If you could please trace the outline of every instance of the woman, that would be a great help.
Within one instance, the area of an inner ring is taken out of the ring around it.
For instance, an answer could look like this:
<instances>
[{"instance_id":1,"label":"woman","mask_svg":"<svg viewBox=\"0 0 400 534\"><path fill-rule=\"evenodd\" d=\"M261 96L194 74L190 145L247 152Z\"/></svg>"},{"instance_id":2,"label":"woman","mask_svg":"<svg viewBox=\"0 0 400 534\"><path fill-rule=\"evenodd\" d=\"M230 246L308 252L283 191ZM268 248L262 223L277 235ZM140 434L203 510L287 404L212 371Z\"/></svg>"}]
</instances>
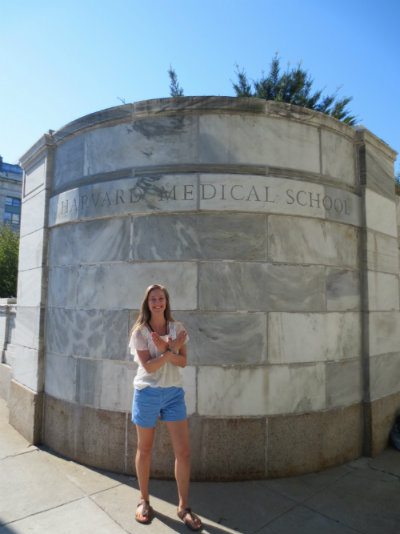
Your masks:
<instances>
[{"instance_id":1,"label":"woman","mask_svg":"<svg viewBox=\"0 0 400 534\"><path fill-rule=\"evenodd\" d=\"M150 506L148 489L150 473L150 461L155 429L158 417L165 422L170 435L175 456L175 477L177 482L179 501L177 515L191 530L199 530L203 527L201 521L188 506L188 495L190 476L190 454L188 424L180 368L185 367L187 358L186 345L187 335L184 325L172 318L168 292L163 286L157 284L147 287L139 315L132 332L129 346L139 367L134 382L135 390L132 411L132 421L136 424L137 434L137 450L135 464L141 497L136 512L136 520L141 523L150 523L153 511Z\"/></svg>"}]
</instances>

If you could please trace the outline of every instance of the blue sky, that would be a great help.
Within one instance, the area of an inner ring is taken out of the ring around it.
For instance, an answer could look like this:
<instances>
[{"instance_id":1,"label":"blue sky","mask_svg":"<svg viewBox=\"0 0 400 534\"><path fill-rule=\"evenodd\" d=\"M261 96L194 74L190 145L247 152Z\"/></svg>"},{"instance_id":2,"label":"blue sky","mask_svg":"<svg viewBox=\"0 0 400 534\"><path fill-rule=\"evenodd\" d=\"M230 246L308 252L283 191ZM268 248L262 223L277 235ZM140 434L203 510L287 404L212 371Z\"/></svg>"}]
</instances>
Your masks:
<instances>
[{"instance_id":1,"label":"blue sky","mask_svg":"<svg viewBox=\"0 0 400 534\"><path fill-rule=\"evenodd\" d=\"M350 108L362 124L400 153L400 23L400 2L396 0L296 0L204 0L196 2L189 0L0 0L0 153L7 162L15 163L48 129L55 130L86 114L121 104L121 99L128 102L169 96L168 67L173 65L186 96L199 95L234 96L232 81L236 79L235 64L245 69L249 79L255 79L268 70L272 58L277 51L285 68L289 61L293 67L300 61L313 78L315 89L324 88L326 93L333 93L340 86L339 96L353 96Z\"/></svg>"}]
</instances>

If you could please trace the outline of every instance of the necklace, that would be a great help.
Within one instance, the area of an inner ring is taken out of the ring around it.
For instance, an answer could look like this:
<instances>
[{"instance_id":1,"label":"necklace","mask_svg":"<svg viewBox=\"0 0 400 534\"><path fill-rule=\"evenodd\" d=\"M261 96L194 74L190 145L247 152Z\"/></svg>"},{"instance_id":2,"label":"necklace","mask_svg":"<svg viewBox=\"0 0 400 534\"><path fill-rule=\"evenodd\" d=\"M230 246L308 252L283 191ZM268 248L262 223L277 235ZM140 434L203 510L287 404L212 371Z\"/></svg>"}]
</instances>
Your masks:
<instances>
[{"instance_id":1,"label":"necklace","mask_svg":"<svg viewBox=\"0 0 400 534\"><path fill-rule=\"evenodd\" d=\"M160 335L166 335L167 333L167 322L164 323L161 328L159 328L156 330L154 330L150 323L150 321L147 322L149 323L147 323L151 331L154 332L158 333Z\"/></svg>"}]
</instances>

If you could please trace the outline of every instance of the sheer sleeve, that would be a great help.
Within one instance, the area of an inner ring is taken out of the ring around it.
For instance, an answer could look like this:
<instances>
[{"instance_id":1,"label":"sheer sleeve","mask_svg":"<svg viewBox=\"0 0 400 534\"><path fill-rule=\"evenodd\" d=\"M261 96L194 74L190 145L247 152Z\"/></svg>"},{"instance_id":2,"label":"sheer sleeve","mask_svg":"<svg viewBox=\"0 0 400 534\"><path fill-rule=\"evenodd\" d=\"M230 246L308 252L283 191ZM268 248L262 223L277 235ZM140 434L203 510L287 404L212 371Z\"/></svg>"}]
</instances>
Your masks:
<instances>
[{"instance_id":1,"label":"sheer sleeve","mask_svg":"<svg viewBox=\"0 0 400 534\"><path fill-rule=\"evenodd\" d=\"M187 336L185 342L186 344L189 340L189 336L187 331L183 323L179 322L180 321L176 321L173 323L175 332L175 337L177 337L181 331L185 331L187 334Z\"/></svg>"},{"instance_id":2,"label":"sheer sleeve","mask_svg":"<svg viewBox=\"0 0 400 534\"><path fill-rule=\"evenodd\" d=\"M137 350L149 350L148 343L148 337L146 328L136 328L133 332L129 343L129 347L132 354Z\"/></svg>"}]
</instances>

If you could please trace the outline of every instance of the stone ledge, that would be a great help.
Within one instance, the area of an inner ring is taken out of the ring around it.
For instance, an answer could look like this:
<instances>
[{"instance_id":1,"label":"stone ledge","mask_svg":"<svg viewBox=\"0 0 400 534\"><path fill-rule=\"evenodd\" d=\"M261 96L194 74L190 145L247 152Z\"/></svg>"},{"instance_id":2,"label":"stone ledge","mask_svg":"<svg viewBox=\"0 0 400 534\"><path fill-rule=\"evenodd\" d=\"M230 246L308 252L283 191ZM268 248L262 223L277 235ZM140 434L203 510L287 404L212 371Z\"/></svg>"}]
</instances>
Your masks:
<instances>
[{"instance_id":1,"label":"stone ledge","mask_svg":"<svg viewBox=\"0 0 400 534\"><path fill-rule=\"evenodd\" d=\"M39 393L34 391L14 380L11 379L8 403L9 411L9 423L28 441L34 445L41 443L42 418L43 410L43 393Z\"/></svg>"},{"instance_id":2,"label":"stone ledge","mask_svg":"<svg viewBox=\"0 0 400 534\"><path fill-rule=\"evenodd\" d=\"M11 367L8 365L4 363L0 363L0 397L8 401L9 395L10 386L11 378Z\"/></svg>"}]
</instances>

